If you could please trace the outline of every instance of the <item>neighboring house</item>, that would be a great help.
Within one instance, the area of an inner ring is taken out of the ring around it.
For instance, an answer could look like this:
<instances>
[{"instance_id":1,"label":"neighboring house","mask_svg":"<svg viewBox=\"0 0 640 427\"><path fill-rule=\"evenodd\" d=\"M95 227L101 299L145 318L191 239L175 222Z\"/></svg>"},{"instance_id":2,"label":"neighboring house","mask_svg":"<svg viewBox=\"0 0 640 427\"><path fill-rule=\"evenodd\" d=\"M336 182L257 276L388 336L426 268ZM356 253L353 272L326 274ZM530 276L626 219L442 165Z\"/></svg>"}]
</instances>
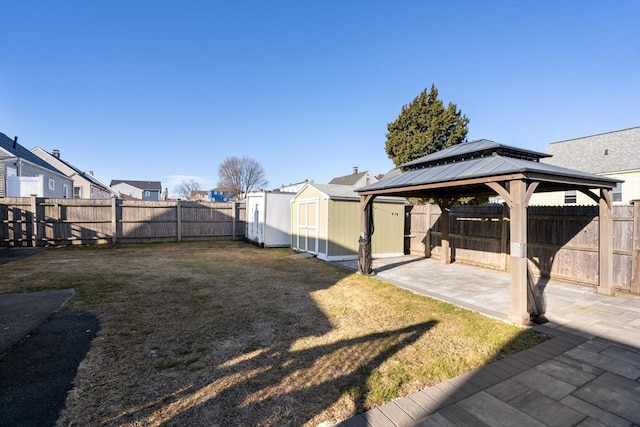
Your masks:
<instances>
[{"instance_id":1,"label":"neighboring house","mask_svg":"<svg viewBox=\"0 0 640 427\"><path fill-rule=\"evenodd\" d=\"M58 198L71 198L73 194L73 181L62 172L21 145L17 141L17 137L13 140L0 132L0 197L27 197L34 194L39 197Z\"/></svg>"},{"instance_id":2,"label":"neighboring house","mask_svg":"<svg viewBox=\"0 0 640 427\"><path fill-rule=\"evenodd\" d=\"M193 190L190 192L189 199L191 201L197 201L204 202L209 201L208 197L209 193L208 191L204 190Z\"/></svg>"},{"instance_id":3,"label":"neighboring house","mask_svg":"<svg viewBox=\"0 0 640 427\"><path fill-rule=\"evenodd\" d=\"M306 180L301 182L295 183L291 183L287 185L283 185L279 188L272 190L276 192L291 193L297 193L305 184L309 182L314 182L312 181Z\"/></svg>"},{"instance_id":4,"label":"neighboring house","mask_svg":"<svg viewBox=\"0 0 640 427\"><path fill-rule=\"evenodd\" d=\"M117 192L111 189L94 176L92 171L84 172L67 162L60 157L60 151L55 149L50 153L40 147L36 147L30 151L62 172L73 181L73 198L92 199L105 199L113 196L117 196Z\"/></svg>"},{"instance_id":5,"label":"neighboring house","mask_svg":"<svg viewBox=\"0 0 640 427\"><path fill-rule=\"evenodd\" d=\"M553 156L542 160L542 162L578 170L625 181L616 186L613 190L613 203L629 204L632 200L640 200L640 126L627 129L573 139L550 143L545 152ZM546 193L535 193L532 197L530 205L591 205L595 202L583 193L572 190L573 191Z\"/></svg>"},{"instance_id":6,"label":"neighboring house","mask_svg":"<svg viewBox=\"0 0 640 427\"><path fill-rule=\"evenodd\" d=\"M368 171L358 172L358 167L353 167L353 173L345 176L337 177L331 180L328 184L345 185L349 185L358 188L371 184L378 182L378 178Z\"/></svg>"},{"instance_id":7,"label":"neighboring house","mask_svg":"<svg viewBox=\"0 0 640 427\"><path fill-rule=\"evenodd\" d=\"M161 195L162 191L161 182L157 181L145 181L123 180L112 180L110 184L111 188L117 191L122 195L131 197L136 199L147 200L154 200L156 201L161 200Z\"/></svg>"},{"instance_id":8,"label":"neighboring house","mask_svg":"<svg viewBox=\"0 0 640 427\"><path fill-rule=\"evenodd\" d=\"M209 200L213 202L227 202L235 199L235 194L229 191L225 190L221 188L214 188L209 191Z\"/></svg>"},{"instance_id":9,"label":"neighboring house","mask_svg":"<svg viewBox=\"0 0 640 427\"><path fill-rule=\"evenodd\" d=\"M342 185L307 183L293 198L291 204L291 245L293 250L314 254L321 259L331 261L357 259L361 224L360 198L354 190L358 187ZM398 256L404 255L404 243L405 199L396 197L376 197L373 203L374 213L375 231L372 237L372 252L375 257Z\"/></svg>"}]
</instances>

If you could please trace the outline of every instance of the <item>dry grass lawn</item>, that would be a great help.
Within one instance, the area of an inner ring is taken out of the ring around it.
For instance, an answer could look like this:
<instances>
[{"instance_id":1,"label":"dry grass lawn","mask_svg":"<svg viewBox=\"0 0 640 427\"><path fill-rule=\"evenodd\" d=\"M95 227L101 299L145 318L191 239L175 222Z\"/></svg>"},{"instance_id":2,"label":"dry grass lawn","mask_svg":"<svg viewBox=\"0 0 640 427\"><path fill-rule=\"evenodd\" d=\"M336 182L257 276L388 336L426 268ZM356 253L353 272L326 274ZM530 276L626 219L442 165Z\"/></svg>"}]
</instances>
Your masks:
<instances>
[{"instance_id":1,"label":"dry grass lawn","mask_svg":"<svg viewBox=\"0 0 640 427\"><path fill-rule=\"evenodd\" d=\"M519 351L544 340L543 336L405 291L371 278L359 276L313 258L295 257L289 249L261 249L239 242L200 242L192 243L57 248L1 267L0 293L74 287L78 294L65 306L66 310L90 312L101 318L101 329L81 367L58 425L125 425L130 426L189 425L255 426L260 425L316 425L324 421L337 421L472 369L507 354Z\"/></svg>"}]
</instances>

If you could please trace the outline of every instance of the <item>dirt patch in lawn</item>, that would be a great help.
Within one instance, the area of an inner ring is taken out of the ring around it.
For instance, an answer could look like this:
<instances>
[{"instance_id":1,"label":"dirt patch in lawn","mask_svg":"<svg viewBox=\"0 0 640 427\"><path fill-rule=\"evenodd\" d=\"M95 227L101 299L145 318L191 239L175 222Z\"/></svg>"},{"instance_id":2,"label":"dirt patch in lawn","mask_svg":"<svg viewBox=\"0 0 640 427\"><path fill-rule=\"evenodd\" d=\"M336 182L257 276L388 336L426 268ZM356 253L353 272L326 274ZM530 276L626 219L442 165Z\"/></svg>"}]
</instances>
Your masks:
<instances>
[{"instance_id":1,"label":"dirt patch in lawn","mask_svg":"<svg viewBox=\"0 0 640 427\"><path fill-rule=\"evenodd\" d=\"M0 293L74 287L78 292L66 306L66 310L90 312L101 318L102 328L81 366L58 425L316 425L324 421L334 422L460 374L507 354L518 351L545 340L542 336L450 305L419 296L373 279L356 275L313 258L292 257L289 249L261 249L239 242L201 242L193 243L61 248L9 264L0 278Z\"/></svg>"}]
</instances>

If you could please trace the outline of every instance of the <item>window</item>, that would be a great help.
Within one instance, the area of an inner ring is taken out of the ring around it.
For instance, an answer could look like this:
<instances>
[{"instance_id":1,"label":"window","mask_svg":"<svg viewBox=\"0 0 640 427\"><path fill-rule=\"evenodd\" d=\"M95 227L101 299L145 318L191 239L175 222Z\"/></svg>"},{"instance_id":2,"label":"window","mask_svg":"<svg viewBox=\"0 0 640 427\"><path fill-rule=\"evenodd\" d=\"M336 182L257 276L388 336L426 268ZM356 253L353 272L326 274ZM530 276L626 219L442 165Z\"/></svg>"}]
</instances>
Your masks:
<instances>
[{"instance_id":1,"label":"window","mask_svg":"<svg viewBox=\"0 0 640 427\"><path fill-rule=\"evenodd\" d=\"M67 184L63 184L63 189L62 187L63 193L63 198L68 198L69 194L69 188Z\"/></svg>"},{"instance_id":2,"label":"window","mask_svg":"<svg viewBox=\"0 0 640 427\"><path fill-rule=\"evenodd\" d=\"M82 194L81 187L75 187L73 188L74 194L74 198L81 198L82 196Z\"/></svg>"},{"instance_id":3,"label":"window","mask_svg":"<svg viewBox=\"0 0 640 427\"><path fill-rule=\"evenodd\" d=\"M576 204L577 202L577 191L575 190L567 190L569 191L565 191L564 202L566 204Z\"/></svg>"},{"instance_id":4,"label":"window","mask_svg":"<svg viewBox=\"0 0 640 427\"><path fill-rule=\"evenodd\" d=\"M614 186L612 194L613 196L613 202L622 202L622 183L617 183L615 187Z\"/></svg>"},{"instance_id":5,"label":"window","mask_svg":"<svg viewBox=\"0 0 640 427\"><path fill-rule=\"evenodd\" d=\"M145 197L150 197L150 192L149 190L145 190Z\"/></svg>"},{"instance_id":6,"label":"window","mask_svg":"<svg viewBox=\"0 0 640 427\"><path fill-rule=\"evenodd\" d=\"M369 185L370 183L370 178L368 177L367 176L365 185Z\"/></svg>"},{"instance_id":7,"label":"window","mask_svg":"<svg viewBox=\"0 0 640 427\"><path fill-rule=\"evenodd\" d=\"M48 179L48 189L52 191L55 191L55 181L52 179Z\"/></svg>"}]
</instances>

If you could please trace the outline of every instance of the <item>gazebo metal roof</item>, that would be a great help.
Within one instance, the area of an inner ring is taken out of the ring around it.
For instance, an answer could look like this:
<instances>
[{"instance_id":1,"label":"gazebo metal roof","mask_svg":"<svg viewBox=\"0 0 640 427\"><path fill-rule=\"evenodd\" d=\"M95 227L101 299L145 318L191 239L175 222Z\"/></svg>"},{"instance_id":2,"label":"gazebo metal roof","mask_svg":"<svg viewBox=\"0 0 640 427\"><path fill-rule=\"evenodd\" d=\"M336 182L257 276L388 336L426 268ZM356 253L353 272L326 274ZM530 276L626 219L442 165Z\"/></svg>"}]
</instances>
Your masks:
<instances>
[{"instance_id":1,"label":"gazebo metal roof","mask_svg":"<svg viewBox=\"0 0 640 427\"><path fill-rule=\"evenodd\" d=\"M430 193L434 197L445 194L458 197L473 195L484 195L495 193L484 184L490 181L498 182L511 179L515 174L532 178L541 181L536 191L540 192L582 188L614 188L618 180L541 162L537 159L550 155L524 150L487 140L479 140L453 146L401 165L401 167L409 169L398 175L358 189L359 194L401 194L407 196L414 196L418 193Z\"/></svg>"},{"instance_id":2,"label":"gazebo metal roof","mask_svg":"<svg viewBox=\"0 0 640 427\"><path fill-rule=\"evenodd\" d=\"M410 168L433 164L438 164L442 162L449 163L457 160L481 157L494 154L505 155L514 158L519 158L537 161L541 158L552 156L545 153L543 153L519 148L499 143L490 140L482 139L451 146L443 150L438 151L401 165L402 168Z\"/></svg>"}]
</instances>

